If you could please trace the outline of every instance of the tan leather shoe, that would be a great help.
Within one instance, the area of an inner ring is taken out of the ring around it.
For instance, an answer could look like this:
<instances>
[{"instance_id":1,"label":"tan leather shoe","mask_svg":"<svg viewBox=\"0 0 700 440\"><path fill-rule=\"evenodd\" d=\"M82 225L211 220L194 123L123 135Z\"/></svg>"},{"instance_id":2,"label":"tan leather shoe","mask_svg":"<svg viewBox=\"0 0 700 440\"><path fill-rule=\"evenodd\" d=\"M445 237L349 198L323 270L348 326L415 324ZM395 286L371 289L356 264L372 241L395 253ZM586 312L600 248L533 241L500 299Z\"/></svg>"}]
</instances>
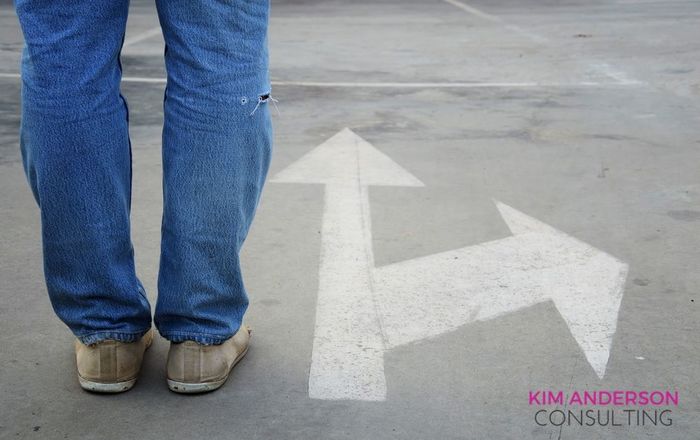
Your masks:
<instances>
[{"instance_id":1,"label":"tan leather shoe","mask_svg":"<svg viewBox=\"0 0 700 440\"><path fill-rule=\"evenodd\" d=\"M76 358L79 382L82 388L89 391L104 393L117 393L126 391L132 388L136 382L141 366L145 350L152 344L154 333L152 327L140 340L128 343L114 340L106 340L90 345L86 345L77 340L75 344Z\"/></svg>"},{"instance_id":2,"label":"tan leather shoe","mask_svg":"<svg viewBox=\"0 0 700 440\"><path fill-rule=\"evenodd\" d=\"M192 341L185 341L181 343L171 343L167 364L167 382L170 390L179 393L199 393L216 390L224 384L233 368L246 354L249 346L250 334L250 328L242 324L240 328L231 338L219 345L202 345Z\"/></svg>"}]
</instances>

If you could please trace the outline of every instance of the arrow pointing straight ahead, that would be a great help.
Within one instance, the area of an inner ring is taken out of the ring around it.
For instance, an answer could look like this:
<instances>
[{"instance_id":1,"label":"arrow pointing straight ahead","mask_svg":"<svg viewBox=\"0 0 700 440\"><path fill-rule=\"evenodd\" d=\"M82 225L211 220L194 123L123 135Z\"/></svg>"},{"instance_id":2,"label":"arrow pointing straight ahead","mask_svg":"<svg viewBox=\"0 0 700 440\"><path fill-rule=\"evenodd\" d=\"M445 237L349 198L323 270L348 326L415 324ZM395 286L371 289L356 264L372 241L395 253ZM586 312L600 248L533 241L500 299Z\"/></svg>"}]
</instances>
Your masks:
<instances>
[{"instance_id":1,"label":"arrow pointing straight ahead","mask_svg":"<svg viewBox=\"0 0 700 440\"><path fill-rule=\"evenodd\" d=\"M372 287L372 271L374 267L367 186L372 185L401 186L424 186L421 182L367 142L346 128L275 176L272 182L325 184L325 200L321 236L322 242L315 330L309 381L309 397L323 399L384 400L386 396L383 354L385 350L384 339Z\"/></svg>"}]
</instances>

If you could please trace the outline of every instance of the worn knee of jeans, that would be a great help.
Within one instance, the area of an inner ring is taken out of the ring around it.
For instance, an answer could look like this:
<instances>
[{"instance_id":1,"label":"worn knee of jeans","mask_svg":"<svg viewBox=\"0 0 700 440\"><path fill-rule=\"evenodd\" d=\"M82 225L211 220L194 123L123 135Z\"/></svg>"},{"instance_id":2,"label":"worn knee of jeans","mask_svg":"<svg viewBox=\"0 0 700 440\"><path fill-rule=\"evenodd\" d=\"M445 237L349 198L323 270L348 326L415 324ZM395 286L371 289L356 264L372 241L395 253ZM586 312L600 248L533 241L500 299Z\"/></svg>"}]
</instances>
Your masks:
<instances>
[{"instance_id":1,"label":"worn knee of jeans","mask_svg":"<svg viewBox=\"0 0 700 440\"><path fill-rule=\"evenodd\" d=\"M22 77L22 118L20 142L26 172L35 197L41 205L41 192L39 186L45 181L43 174L48 173L53 163L66 156L66 148L70 154L80 153L81 145L92 145L104 135L102 127L109 125L119 139L126 139L126 103L120 93L119 85L121 74L119 56L126 16L128 1L98 2L82 5L86 10L71 19L62 18L62 8L73 8L69 1L38 2L31 0L16 0L16 7L25 42L21 63Z\"/></svg>"},{"instance_id":2,"label":"worn knee of jeans","mask_svg":"<svg viewBox=\"0 0 700 440\"><path fill-rule=\"evenodd\" d=\"M227 2L211 2L204 9L195 2L187 3L158 0L157 5L166 44L165 60L168 77L166 92L166 112L175 118L186 118L189 125L203 131L221 128L218 124L264 124L265 115L257 119L245 118L255 115L260 107L272 102L268 68L267 27L269 12L269 1L261 0L231 3Z\"/></svg>"}]
</instances>

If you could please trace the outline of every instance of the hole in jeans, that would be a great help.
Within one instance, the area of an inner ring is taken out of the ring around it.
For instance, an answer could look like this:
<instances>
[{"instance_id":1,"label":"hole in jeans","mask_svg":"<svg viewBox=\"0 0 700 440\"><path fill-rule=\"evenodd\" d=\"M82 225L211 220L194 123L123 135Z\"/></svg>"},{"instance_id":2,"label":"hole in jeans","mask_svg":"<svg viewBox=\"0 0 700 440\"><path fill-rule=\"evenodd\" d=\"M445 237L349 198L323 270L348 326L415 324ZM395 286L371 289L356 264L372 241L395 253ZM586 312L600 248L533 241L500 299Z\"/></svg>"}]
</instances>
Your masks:
<instances>
[{"instance_id":1,"label":"hole in jeans","mask_svg":"<svg viewBox=\"0 0 700 440\"><path fill-rule=\"evenodd\" d=\"M271 96L271 92L270 92L259 95L257 104L253 110L250 114L252 116L257 110L260 106L262 104L264 104L268 102L272 102L279 116L280 113L278 108L276 104L277 100Z\"/></svg>"}]
</instances>

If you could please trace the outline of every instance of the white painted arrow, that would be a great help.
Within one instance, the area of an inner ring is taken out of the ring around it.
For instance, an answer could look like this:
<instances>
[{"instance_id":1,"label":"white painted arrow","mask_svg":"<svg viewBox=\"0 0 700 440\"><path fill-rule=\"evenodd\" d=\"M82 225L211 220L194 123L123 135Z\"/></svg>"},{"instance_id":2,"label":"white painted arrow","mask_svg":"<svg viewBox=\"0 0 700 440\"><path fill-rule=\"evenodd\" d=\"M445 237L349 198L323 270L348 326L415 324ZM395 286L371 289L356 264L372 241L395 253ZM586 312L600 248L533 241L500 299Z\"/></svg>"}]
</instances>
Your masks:
<instances>
[{"instance_id":1,"label":"white painted arrow","mask_svg":"<svg viewBox=\"0 0 700 440\"><path fill-rule=\"evenodd\" d=\"M309 397L324 399L384 400L386 396L383 351L408 343L436 336L470 322L490 319L545 301L553 301L593 369L602 378L605 372L628 268L626 264L613 257L499 202L497 206L513 235L503 239L375 268L372 248L371 225L367 187L371 185L406 186L424 186L420 181L370 144L346 128L276 175L273 182L326 184L316 320L309 383Z\"/></svg>"}]
</instances>

